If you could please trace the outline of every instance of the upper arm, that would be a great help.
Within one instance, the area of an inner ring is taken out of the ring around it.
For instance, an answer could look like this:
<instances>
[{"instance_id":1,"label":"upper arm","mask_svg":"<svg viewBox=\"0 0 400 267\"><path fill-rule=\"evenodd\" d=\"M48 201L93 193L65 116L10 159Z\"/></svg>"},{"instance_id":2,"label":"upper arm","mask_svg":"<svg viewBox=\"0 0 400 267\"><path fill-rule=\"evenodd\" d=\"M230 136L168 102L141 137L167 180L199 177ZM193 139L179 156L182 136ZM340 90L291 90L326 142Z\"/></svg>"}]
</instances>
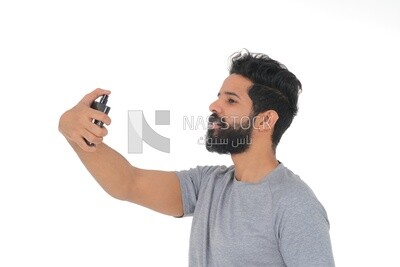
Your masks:
<instances>
[{"instance_id":1,"label":"upper arm","mask_svg":"<svg viewBox=\"0 0 400 267\"><path fill-rule=\"evenodd\" d=\"M281 253L287 266L328 267L335 266L334 262L329 232L329 222L325 210L318 200L307 194L303 196L298 196L288 203L282 213L282 220L279 229L279 244Z\"/></svg>"},{"instance_id":2,"label":"upper arm","mask_svg":"<svg viewBox=\"0 0 400 267\"><path fill-rule=\"evenodd\" d=\"M172 172L153 170L147 170L134 167L131 176L131 178L126 186L126 200L148 208L164 214L178 217L183 215L182 197L179 180L176 174Z\"/></svg>"}]
</instances>

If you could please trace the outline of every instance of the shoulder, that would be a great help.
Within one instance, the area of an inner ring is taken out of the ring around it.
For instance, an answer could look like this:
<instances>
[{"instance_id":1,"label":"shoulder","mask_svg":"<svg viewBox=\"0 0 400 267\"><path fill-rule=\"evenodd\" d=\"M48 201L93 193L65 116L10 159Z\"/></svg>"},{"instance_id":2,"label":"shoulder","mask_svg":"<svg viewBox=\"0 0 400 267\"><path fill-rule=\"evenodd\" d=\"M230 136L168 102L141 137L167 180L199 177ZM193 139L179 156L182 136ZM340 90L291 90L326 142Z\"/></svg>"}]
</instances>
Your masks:
<instances>
[{"instance_id":1,"label":"shoulder","mask_svg":"<svg viewBox=\"0 0 400 267\"><path fill-rule=\"evenodd\" d=\"M192 182L197 183L202 183L209 180L220 179L224 177L228 177L231 172L232 174L233 170L233 166L228 167L223 165L217 165L211 166L205 165L207 166L196 166L196 167L185 170L175 172L177 176L178 176L180 180L185 179L191 180Z\"/></svg>"},{"instance_id":2,"label":"shoulder","mask_svg":"<svg viewBox=\"0 0 400 267\"><path fill-rule=\"evenodd\" d=\"M193 176L193 175L201 177L212 177L223 176L227 173L233 170L233 166L227 167L223 165L214 165L212 166L206 165L204 166L198 166L191 168L187 170L176 171L175 173L179 176L184 176L186 175Z\"/></svg>"},{"instance_id":3,"label":"shoulder","mask_svg":"<svg viewBox=\"0 0 400 267\"><path fill-rule=\"evenodd\" d=\"M300 177L289 169L282 165L281 165L277 171L271 175L272 176L268 179L269 189L270 189L273 203L278 211L291 211L295 213L308 211L309 212L314 212L316 211L325 214L325 211L322 205L313 191Z\"/></svg>"},{"instance_id":4,"label":"shoulder","mask_svg":"<svg viewBox=\"0 0 400 267\"><path fill-rule=\"evenodd\" d=\"M299 176L283 165L281 164L277 169L272 172L268 178L267 181L272 194L275 199L289 199L301 197L308 197L315 198L315 195L312 190Z\"/></svg>"}]
</instances>

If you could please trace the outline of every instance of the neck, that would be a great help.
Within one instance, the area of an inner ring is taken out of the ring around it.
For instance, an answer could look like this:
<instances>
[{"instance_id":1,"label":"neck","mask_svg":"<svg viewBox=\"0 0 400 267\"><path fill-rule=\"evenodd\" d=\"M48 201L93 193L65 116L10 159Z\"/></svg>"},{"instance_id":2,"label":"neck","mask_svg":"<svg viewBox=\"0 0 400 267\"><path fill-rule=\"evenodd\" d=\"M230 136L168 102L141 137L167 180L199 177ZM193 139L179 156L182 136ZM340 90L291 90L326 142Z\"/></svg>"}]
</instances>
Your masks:
<instances>
[{"instance_id":1,"label":"neck","mask_svg":"<svg viewBox=\"0 0 400 267\"><path fill-rule=\"evenodd\" d=\"M245 182L257 183L264 177L278 166L278 162L275 155L274 151L270 149L266 149L265 146L251 146L248 150L242 153L238 154L231 155L235 168L235 176L237 180Z\"/></svg>"}]
</instances>

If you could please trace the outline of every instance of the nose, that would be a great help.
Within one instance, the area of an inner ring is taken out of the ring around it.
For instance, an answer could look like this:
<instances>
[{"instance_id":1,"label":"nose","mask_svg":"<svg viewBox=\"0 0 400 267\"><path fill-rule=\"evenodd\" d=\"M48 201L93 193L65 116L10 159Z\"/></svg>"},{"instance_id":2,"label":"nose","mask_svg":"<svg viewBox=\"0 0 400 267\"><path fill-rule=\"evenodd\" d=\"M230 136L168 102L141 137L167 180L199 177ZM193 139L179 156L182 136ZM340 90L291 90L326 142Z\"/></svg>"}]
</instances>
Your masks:
<instances>
[{"instance_id":1,"label":"nose","mask_svg":"<svg viewBox=\"0 0 400 267\"><path fill-rule=\"evenodd\" d=\"M219 99L216 100L210 104L209 109L212 113L221 114L221 108L219 103Z\"/></svg>"}]
</instances>

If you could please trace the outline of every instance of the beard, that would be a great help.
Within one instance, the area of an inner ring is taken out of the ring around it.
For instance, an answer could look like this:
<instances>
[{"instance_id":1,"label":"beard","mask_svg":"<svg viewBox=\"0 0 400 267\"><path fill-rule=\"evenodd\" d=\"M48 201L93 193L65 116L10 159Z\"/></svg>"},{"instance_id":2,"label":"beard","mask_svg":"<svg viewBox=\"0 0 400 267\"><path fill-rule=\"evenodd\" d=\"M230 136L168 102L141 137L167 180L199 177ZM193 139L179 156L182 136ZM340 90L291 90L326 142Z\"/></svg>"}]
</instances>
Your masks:
<instances>
[{"instance_id":1,"label":"beard","mask_svg":"<svg viewBox=\"0 0 400 267\"><path fill-rule=\"evenodd\" d=\"M250 147L251 141L251 137L253 129L253 116L249 116L249 120L244 123L229 125L223 118L219 118L217 114L212 114L209 118L209 125L217 124L220 127L214 128L210 128L207 130L206 141L206 149L210 152L215 152L219 154L237 154L245 152Z\"/></svg>"}]
</instances>

